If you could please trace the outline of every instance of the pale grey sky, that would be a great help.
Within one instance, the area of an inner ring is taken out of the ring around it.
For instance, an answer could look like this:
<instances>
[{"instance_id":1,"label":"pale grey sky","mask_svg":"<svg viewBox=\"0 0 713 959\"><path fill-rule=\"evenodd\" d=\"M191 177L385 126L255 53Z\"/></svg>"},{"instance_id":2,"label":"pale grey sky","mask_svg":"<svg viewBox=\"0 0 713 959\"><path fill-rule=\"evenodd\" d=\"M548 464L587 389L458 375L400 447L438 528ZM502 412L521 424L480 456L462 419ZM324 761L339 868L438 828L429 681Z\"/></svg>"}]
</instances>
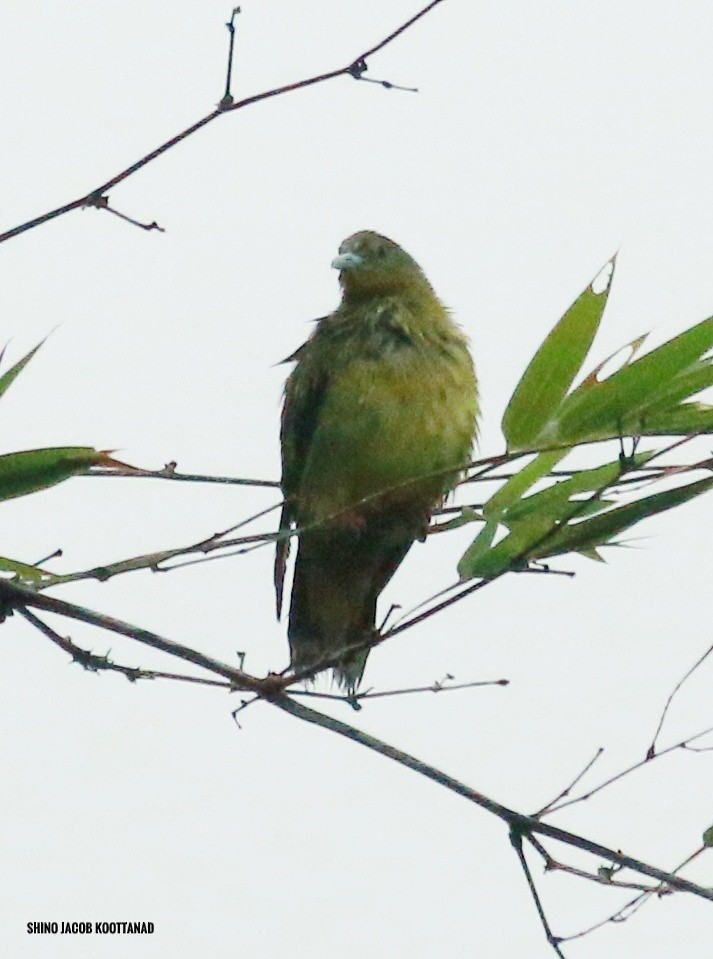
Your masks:
<instances>
[{"instance_id":1,"label":"pale grey sky","mask_svg":"<svg viewBox=\"0 0 713 959\"><path fill-rule=\"evenodd\" d=\"M183 471L277 478L279 398L286 368L276 365L338 301L337 276L328 266L342 238L362 227L384 232L413 253L471 338L483 390L482 453L500 452L499 418L521 370L556 319L616 249L620 252L611 302L592 355L598 359L648 329L655 344L713 313L713 77L709 68L713 10L708 2L446 2L370 62L370 75L420 90L414 95L343 78L223 117L111 192L114 207L167 230L147 234L97 210L71 214L2 245L1 309L12 362L52 330L48 341L1 403L2 451L70 443L117 449L128 462L153 468L175 459ZM229 716L239 699L209 690L85 674L16 616L0 632L2 806L0 952L17 957L354 957L486 955L495 959L538 959L551 956L502 824L457 797L367 751L260 705L246 712L239 732ZM562 789L601 745L607 750L588 780L593 784L642 758L670 688L710 643L711 501L705 499L637 528L637 548L612 552L607 565L567 559L576 578L512 576L372 653L365 682L380 688L428 683L451 671L459 680L509 678L510 687L373 702L357 715L337 705L331 711L521 811L533 811ZM83 194L210 110L222 95L229 6L213 2L98 4L66 0L29 5L11 0L0 7L0 89L4 148L0 156L0 230ZM42 494L3 504L2 554L32 562L62 546L56 570L75 569L197 540L277 500L273 492L128 480L78 479ZM286 665L285 628L274 622L269 550L161 576L145 572L55 592L233 662L240 649L256 674ZM237 22L236 98L341 66L416 12L418 2L247 1ZM678 752L554 819L557 824L667 869L693 851L710 822L711 755ZM577 959L709 955L710 904L676 895L568 948ZM533 862L554 930L566 936L613 912L627 897L563 876L544 876ZM415 547L384 598L408 607L450 580L471 529ZM157 924L151 937L29 937L27 921L145 919ZM667 744L710 725L710 667L678 698L663 736ZM53 621L79 643L128 664L173 669L176 664L120 638ZM705 856L687 875L710 885L711 866Z\"/></svg>"}]
</instances>

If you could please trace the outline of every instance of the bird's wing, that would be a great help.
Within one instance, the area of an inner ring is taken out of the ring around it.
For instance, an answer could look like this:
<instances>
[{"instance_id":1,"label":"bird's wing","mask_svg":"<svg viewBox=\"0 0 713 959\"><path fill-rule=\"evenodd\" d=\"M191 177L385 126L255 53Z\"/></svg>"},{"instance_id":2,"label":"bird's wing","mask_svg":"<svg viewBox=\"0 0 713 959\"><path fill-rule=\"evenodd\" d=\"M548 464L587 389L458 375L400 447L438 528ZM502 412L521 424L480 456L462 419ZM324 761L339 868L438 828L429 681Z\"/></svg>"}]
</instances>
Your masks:
<instances>
[{"instance_id":1,"label":"bird's wing","mask_svg":"<svg viewBox=\"0 0 713 959\"><path fill-rule=\"evenodd\" d=\"M292 355L299 362L286 382L281 424L282 470L282 488L285 499L280 520L281 538L277 540L274 574L277 619L281 615L284 579L289 551L289 530L296 517L295 497L298 493L302 474L329 384L329 373L322 367L310 361L309 341Z\"/></svg>"}]
</instances>

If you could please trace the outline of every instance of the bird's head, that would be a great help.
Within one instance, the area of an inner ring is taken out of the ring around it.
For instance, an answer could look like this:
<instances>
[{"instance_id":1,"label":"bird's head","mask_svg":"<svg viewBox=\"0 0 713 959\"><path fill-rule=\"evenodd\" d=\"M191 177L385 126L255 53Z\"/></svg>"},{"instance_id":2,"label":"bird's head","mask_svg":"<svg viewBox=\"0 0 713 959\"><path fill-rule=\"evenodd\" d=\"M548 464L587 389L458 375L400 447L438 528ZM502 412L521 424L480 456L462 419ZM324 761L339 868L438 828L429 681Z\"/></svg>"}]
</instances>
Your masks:
<instances>
[{"instance_id":1,"label":"bird's head","mask_svg":"<svg viewBox=\"0 0 713 959\"><path fill-rule=\"evenodd\" d=\"M382 295L401 292L424 286L430 290L430 286L419 266L409 254L393 241L373 231L360 231L347 238L339 247L339 254L332 262L332 266L340 271L339 281L346 294L363 295Z\"/></svg>"}]
</instances>

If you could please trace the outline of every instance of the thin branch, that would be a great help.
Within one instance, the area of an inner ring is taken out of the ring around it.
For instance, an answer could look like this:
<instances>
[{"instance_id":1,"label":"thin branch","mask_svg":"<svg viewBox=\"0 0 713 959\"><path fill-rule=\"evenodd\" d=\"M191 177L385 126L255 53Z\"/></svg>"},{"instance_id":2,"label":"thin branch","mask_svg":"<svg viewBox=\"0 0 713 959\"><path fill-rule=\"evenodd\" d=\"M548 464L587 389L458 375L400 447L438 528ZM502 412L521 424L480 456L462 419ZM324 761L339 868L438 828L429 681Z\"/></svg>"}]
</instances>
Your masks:
<instances>
[{"instance_id":1,"label":"thin branch","mask_svg":"<svg viewBox=\"0 0 713 959\"><path fill-rule=\"evenodd\" d=\"M605 780L595 787L577 796L562 802L552 804L541 813L541 815L550 815L572 805L578 804L587 800L609 786L635 771L645 766L652 761L678 749L689 749L691 743L708 735L713 732L713 726L707 728L652 755L648 753L644 758Z\"/></svg>"},{"instance_id":2,"label":"thin branch","mask_svg":"<svg viewBox=\"0 0 713 959\"><path fill-rule=\"evenodd\" d=\"M524 874L547 940L552 947L556 955L562 959L566 959L559 946L560 939L554 935L545 914L543 906L532 877L523 849L523 837L521 831L511 827L510 834L510 839Z\"/></svg>"},{"instance_id":3,"label":"thin branch","mask_svg":"<svg viewBox=\"0 0 713 959\"><path fill-rule=\"evenodd\" d=\"M655 895L659 897L670 894L672 890L670 883L662 883L650 889L646 889L628 901L615 912L577 933L561 938L560 942L567 942L582 938L611 923L620 923L626 921L637 912ZM707 847L702 847L684 860L672 871L671 876L675 874L699 855Z\"/></svg>"},{"instance_id":4,"label":"thin branch","mask_svg":"<svg viewBox=\"0 0 713 959\"><path fill-rule=\"evenodd\" d=\"M381 50L444 0L433 0L426 6L382 40L354 58L345 66L299 81L259 93L236 102L221 102L217 108L165 142L120 172L82 196L46 213L25 222L1 234L0 243L72 211L90 206L101 207L108 203L107 195L110 190L219 117L271 98L297 91L344 76L360 79L369 57Z\"/></svg>"},{"instance_id":5,"label":"thin branch","mask_svg":"<svg viewBox=\"0 0 713 959\"><path fill-rule=\"evenodd\" d=\"M561 800L569 796L574 788L584 777L602 755L604 751L603 747L599 747L594 755L572 781L562 791L543 807L533 814L538 818L549 811Z\"/></svg>"},{"instance_id":6,"label":"thin branch","mask_svg":"<svg viewBox=\"0 0 713 959\"><path fill-rule=\"evenodd\" d=\"M295 689L290 691L291 696L345 702L351 705L367 699L402 696L410 694L431 692L435 693L492 686L509 686L510 680L504 679L489 681L476 681L454 684L449 683L447 679L425 686L401 688L383 691L376 691L370 690L350 696L340 694L319 692L314 690L303 690Z\"/></svg>"},{"instance_id":7,"label":"thin branch","mask_svg":"<svg viewBox=\"0 0 713 959\"><path fill-rule=\"evenodd\" d=\"M245 478L184 473L175 472L176 462L171 462L159 470L147 470L123 464L110 467L94 467L90 472L82 475L91 477L130 478L150 478L182 482L202 483L272 488L280 489L280 481L275 481Z\"/></svg>"},{"instance_id":8,"label":"thin branch","mask_svg":"<svg viewBox=\"0 0 713 959\"><path fill-rule=\"evenodd\" d=\"M107 202L99 203L93 203L92 206L103 209L127 223L149 232L154 230L163 233L167 231L155 221L148 223L144 223L110 206L108 202L108 197L102 197Z\"/></svg>"},{"instance_id":9,"label":"thin branch","mask_svg":"<svg viewBox=\"0 0 713 959\"><path fill-rule=\"evenodd\" d=\"M240 14L241 8L238 6L232 10L231 18L226 24L229 34L229 43L226 74L226 82L224 95L221 101L221 106L226 107L233 104L233 99L231 91L234 56L235 30L235 17Z\"/></svg>"},{"instance_id":10,"label":"thin branch","mask_svg":"<svg viewBox=\"0 0 713 959\"><path fill-rule=\"evenodd\" d=\"M228 529L220 531L201 541L186 546L143 554L113 563L94 567L86 570L63 574L46 574L37 586L41 589L89 579L104 582L115 576L129 572L148 569L154 572L168 572L189 563L166 565L170 560L199 553L206 555L215 551L229 549L236 545L251 544L261 545L269 542L273 542L278 534L263 533L223 540L226 535L262 517L279 508L281 504L274 504L243 520ZM246 550L237 550L225 555L235 555Z\"/></svg>"},{"instance_id":11,"label":"thin branch","mask_svg":"<svg viewBox=\"0 0 713 959\"><path fill-rule=\"evenodd\" d=\"M303 721L322 727L362 745L426 777L495 815L523 835L536 834L544 835L563 843L581 849L605 860L658 880L674 889L688 892L713 902L713 889L706 888L580 836L510 809L469 787L443 772L388 744L339 720L313 710L285 695L277 694L269 700L275 706Z\"/></svg>"},{"instance_id":12,"label":"thin branch","mask_svg":"<svg viewBox=\"0 0 713 959\"><path fill-rule=\"evenodd\" d=\"M18 607L17 612L31 624L65 652L71 656L72 660L90 672L113 671L122 674L131 682L143 679L164 679L234 690L234 685L230 682L210 679L202 677L125 666L111 661L107 655L100 656L80 647L67 637L63 637L27 609Z\"/></svg>"},{"instance_id":13,"label":"thin branch","mask_svg":"<svg viewBox=\"0 0 713 959\"><path fill-rule=\"evenodd\" d=\"M438 693L480 687L501 686L508 686L511 680L505 679L486 681L476 681L460 683L451 683L447 680L439 681L427 686L414 687L373 692L369 691L354 695L353 699L357 701L380 698L400 696L408 694L429 692Z\"/></svg>"},{"instance_id":14,"label":"thin branch","mask_svg":"<svg viewBox=\"0 0 713 959\"><path fill-rule=\"evenodd\" d=\"M670 707L674 698L684 684L713 652L713 645L711 645L690 668L676 684L667 699L659 719L658 724L651 743L647 752L647 759L653 758L656 753L656 744L660 734Z\"/></svg>"},{"instance_id":15,"label":"thin branch","mask_svg":"<svg viewBox=\"0 0 713 959\"><path fill-rule=\"evenodd\" d=\"M124 636L182 659L228 679L235 689L249 690L263 694L274 690L276 681L261 680L191 648L165 638L153 632L80 606L51 597L17 585L6 580L0 579L0 608L5 615L15 609L19 610L28 607L38 609L83 622Z\"/></svg>"},{"instance_id":16,"label":"thin branch","mask_svg":"<svg viewBox=\"0 0 713 959\"><path fill-rule=\"evenodd\" d=\"M528 836L528 842L541 856L545 865L545 871L560 871L585 880L612 888L635 890L642 892L654 892L661 888L660 884L656 886L648 886L640 883L626 882L612 878L613 867L600 867L596 874L555 860L541 843L533 836Z\"/></svg>"}]
</instances>

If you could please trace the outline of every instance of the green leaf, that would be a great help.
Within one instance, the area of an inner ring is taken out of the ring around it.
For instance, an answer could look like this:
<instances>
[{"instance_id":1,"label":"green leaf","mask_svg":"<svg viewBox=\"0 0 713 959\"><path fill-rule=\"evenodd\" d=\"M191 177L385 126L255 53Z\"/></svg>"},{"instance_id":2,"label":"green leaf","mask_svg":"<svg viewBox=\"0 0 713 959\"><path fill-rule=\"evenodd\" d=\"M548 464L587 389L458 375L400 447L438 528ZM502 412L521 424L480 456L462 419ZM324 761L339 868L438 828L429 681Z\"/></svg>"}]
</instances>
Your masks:
<instances>
[{"instance_id":1,"label":"green leaf","mask_svg":"<svg viewBox=\"0 0 713 959\"><path fill-rule=\"evenodd\" d=\"M691 435L695 433L708 433L713 432L713 406L696 402L679 404L671 410L662 412L647 413L641 425L640 435L660 436L665 435Z\"/></svg>"},{"instance_id":2,"label":"green leaf","mask_svg":"<svg viewBox=\"0 0 713 959\"><path fill-rule=\"evenodd\" d=\"M43 344L43 339L38 345L31 350L9 370L0 377L0 396L3 395L15 379ZM0 359L3 357L0 354Z\"/></svg>"},{"instance_id":3,"label":"green leaf","mask_svg":"<svg viewBox=\"0 0 713 959\"><path fill-rule=\"evenodd\" d=\"M583 363L600 323L607 300L614 269L614 258L607 265L611 265L611 273L604 292L594 293L590 285L573 304L552 330L531 361L509 401L502 420L502 428L509 450L531 449L535 440L543 431L555 414Z\"/></svg>"},{"instance_id":4,"label":"green leaf","mask_svg":"<svg viewBox=\"0 0 713 959\"><path fill-rule=\"evenodd\" d=\"M686 370L671 380L666 382L658 393L658 398L646 407L649 413L656 411L666 411L672 409L680 402L695 395L713 385L713 363L709 360L701 360L693 364Z\"/></svg>"},{"instance_id":5,"label":"green leaf","mask_svg":"<svg viewBox=\"0 0 713 959\"><path fill-rule=\"evenodd\" d=\"M83 447L69 447L65 448L49 448L17 452L0 456L0 501L28 494L55 485L74 475L87 474L92 466L109 465L113 462L106 453Z\"/></svg>"},{"instance_id":6,"label":"green leaf","mask_svg":"<svg viewBox=\"0 0 713 959\"><path fill-rule=\"evenodd\" d=\"M627 365L602 382L586 381L565 400L553 429L553 441L576 444L586 440L612 438L621 435L641 435L647 407L652 406L662 399L670 388L672 381L681 374L698 370L701 356L713 347L713 316Z\"/></svg>"},{"instance_id":7,"label":"green leaf","mask_svg":"<svg viewBox=\"0 0 713 959\"><path fill-rule=\"evenodd\" d=\"M713 826L709 826L704 832L702 838L703 845L706 847L710 847L713 846Z\"/></svg>"},{"instance_id":8,"label":"green leaf","mask_svg":"<svg viewBox=\"0 0 713 959\"><path fill-rule=\"evenodd\" d=\"M583 549L578 551L581 555L594 561L601 563L606 563L605 558L594 548L590 548L588 549Z\"/></svg>"},{"instance_id":9,"label":"green leaf","mask_svg":"<svg viewBox=\"0 0 713 959\"><path fill-rule=\"evenodd\" d=\"M478 564L482 556L486 554L490 551L494 537L497 531L498 523L494 521L487 523L480 531L478 535L461 559L458 564L457 571L462 582L471 578L475 575L472 571Z\"/></svg>"},{"instance_id":10,"label":"green leaf","mask_svg":"<svg viewBox=\"0 0 713 959\"><path fill-rule=\"evenodd\" d=\"M480 549L476 549L480 535L462 558L458 566L458 571L462 580L477 578L491 579L506 572L526 568L530 552L553 527L549 518L534 517L520 524L493 547L489 549L483 543ZM493 536L497 527L493 524Z\"/></svg>"},{"instance_id":11,"label":"green leaf","mask_svg":"<svg viewBox=\"0 0 713 959\"><path fill-rule=\"evenodd\" d=\"M0 557L0 572L12 573L22 580L32 582L40 582L44 579L51 576L51 573L36 566L24 563L4 557Z\"/></svg>"},{"instance_id":12,"label":"green leaf","mask_svg":"<svg viewBox=\"0 0 713 959\"><path fill-rule=\"evenodd\" d=\"M561 480L548 487L521 500L509 508L503 520L508 526L536 513L541 516L550 516L559 520L566 518L567 508L572 506L572 497L586 493L599 491L603 492L620 479L624 472L620 460L599 467L580 471L567 479ZM654 454L653 450L636 454L627 465L627 472L642 468ZM591 499L580 503L579 515L594 511L600 511L610 502L599 499Z\"/></svg>"},{"instance_id":13,"label":"green leaf","mask_svg":"<svg viewBox=\"0 0 713 959\"><path fill-rule=\"evenodd\" d=\"M526 491L546 475L571 451L568 447L563 449L544 451L537 456L526 466L513 475L483 506L483 513L486 519L500 519L506 510L514 503L521 499Z\"/></svg>"},{"instance_id":14,"label":"green leaf","mask_svg":"<svg viewBox=\"0 0 713 959\"><path fill-rule=\"evenodd\" d=\"M547 540L542 552L537 552L536 557L541 558L557 555L573 551L584 552L606 544L615 536L628 529L645 518L674 508L713 488L713 476L709 478L648 496L591 518L563 526Z\"/></svg>"}]
</instances>

